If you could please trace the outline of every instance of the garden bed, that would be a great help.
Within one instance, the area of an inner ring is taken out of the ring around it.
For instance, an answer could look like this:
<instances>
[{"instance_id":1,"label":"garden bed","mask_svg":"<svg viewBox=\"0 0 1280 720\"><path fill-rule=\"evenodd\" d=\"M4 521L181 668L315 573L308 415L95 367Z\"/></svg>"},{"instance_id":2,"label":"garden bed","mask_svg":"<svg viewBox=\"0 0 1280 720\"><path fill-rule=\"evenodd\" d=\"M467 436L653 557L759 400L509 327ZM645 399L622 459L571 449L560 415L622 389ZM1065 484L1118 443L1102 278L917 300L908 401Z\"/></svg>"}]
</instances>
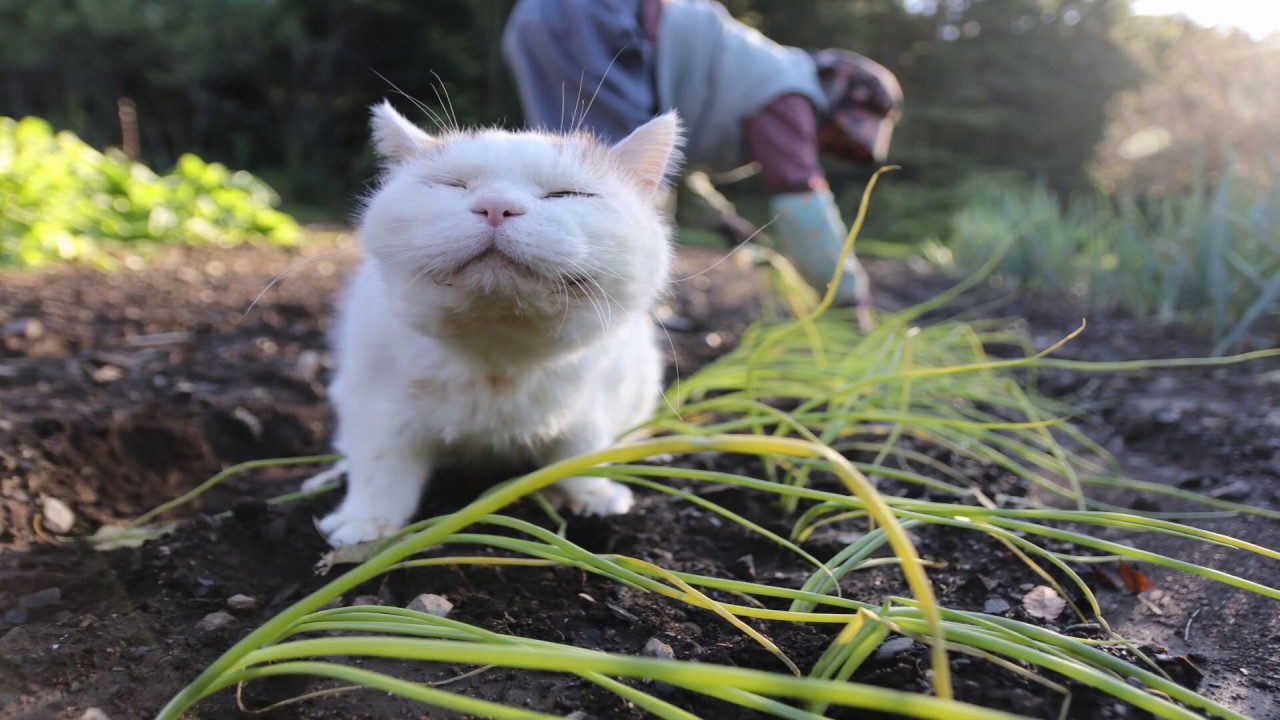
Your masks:
<instances>
[{"instance_id":1,"label":"garden bed","mask_svg":"<svg viewBox=\"0 0 1280 720\"><path fill-rule=\"evenodd\" d=\"M132 519L236 461L325 453L331 420L323 388L331 370L324 340L334 299L354 256L342 240L297 251L258 248L175 250L142 269L110 274L66 268L0 276L0 707L3 718L79 718L92 706L114 719L150 716L236 640L325 581L311 569L327 547L312 525L337 496L270 507L263 500L295 489L306 471L275 469L236 478L173 515L185 521L175 533L137 548L102 551L56 540ZM1089 434L1117 455L1131 476L1274 509L1280 498L1280 363L1268 361L1230 367L1092 375L1054 371L1041 376L1041 388L1096 410ZM667 652L678 658L783 671L778 659L715 615L565 568L471 566L400 571L343 598L403 607L423 592L447 597L453 618L495 631L620 653ZM1139 642L1172 677L1253 718L1280 716L1280 616L1273 601L1176 572L1143 567L1155 588L1136 598L1106 566L1088 576L1114 629ZM796 587L812 569L764 538L672 496L644 492L633 515L570 521L567 538L591 550L627 554L677 570ZM1021 598L1041 580L986 536L931 525L914 533L921 557L946 564L929 572L943 606L1030 620ZM735 344L759 308L757 277L732 260L675 286L671 342L684 376ZM574 676L493 669L450 682L449 690L544 712L604 719L646 716L617 696ZM1191 356L1207 350L1183 328L1090 314L1088 331L1060 354L1090 360ZM1019 674L958 654L952 660L959 699L1035 717L1057 718L1064 696ZM273 711L268 718L422 717L420 705L364 689L313 699ZM927 649L905 638L887 641L854 677L863 683L926 692ZM1141 547L1280 586L1280 564L1163 536L1141 536ZM872 263L881 303L897 309L930 296L946 283L921 269ZM819 658L839 626L752 622L804 670ZM771 497L707 484L686 487L784 536L790 527ZM1000 310L1051 342L1075 328L1081 314L1053 302L1024 299ZM884 567L851 574L842 585L844 596L872 602L908 591L897 569ZM1280 548L1280 523L1239 515L1196 524L1271 548ZM1145 717L1112 698L1071 684L1070 718ZM242 702L253 709L334 683L300 678L248 685ZM708 718L730 720L757 715L671 688L645 685L647 691ZM449 681L472 668L365 660L362 665L419 681ZM479 490L477 483L440 479L421 513L456 511ZM1023 495L1034 492L998 469L970 463L958 469L990 494ZM677 459L683 465L748 473L754 459L705 455ZM189 717L236 717L234 693L224 692L197 705ZM1170 499L1121 493L1111 501L1146 511L1188 510ZM816 534L803 547L821 559L834 555L848 538L834 530ZM676 276L694 276L713 262L706 252L684 254ZM304 263L245 311L277 272ZM512 511L533 522L541 513L528 503ZM254 599L230 610L227 600L237 594ZM835 717L869 717L835 710Z\"/></svg>"}]
</instances>

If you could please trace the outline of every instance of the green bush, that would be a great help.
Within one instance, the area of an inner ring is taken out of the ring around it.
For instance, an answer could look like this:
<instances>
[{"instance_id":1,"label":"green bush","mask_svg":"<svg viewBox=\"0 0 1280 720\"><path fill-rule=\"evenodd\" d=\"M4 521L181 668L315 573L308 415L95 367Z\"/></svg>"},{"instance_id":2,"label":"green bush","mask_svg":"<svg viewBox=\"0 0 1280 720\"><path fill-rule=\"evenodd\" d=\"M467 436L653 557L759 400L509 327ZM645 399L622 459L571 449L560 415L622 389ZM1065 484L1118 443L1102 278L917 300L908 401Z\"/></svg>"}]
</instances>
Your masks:
<instances>
[{"instance_id":1,"label":"green bush","mask_svg":"<svg viewBox=\"0 0 1280 720\"><path fill-rule=\"evenodd\" d=\"M290 245L300 238L300 227L291 217L274 209L280 199L270 187L246 171L232 171L219 163L208 163L193 155L183 155L171 173L161 177L142 164L131 162L117 151L99 152L68 131L55 133L47 121L31 117L19 120L0 116L0 266L32 267L61 260L85 261L104 266L112 265L111 250L126 244L135 247L162 243L236 245L255 238Z\"/></svg>"}]
</instances>

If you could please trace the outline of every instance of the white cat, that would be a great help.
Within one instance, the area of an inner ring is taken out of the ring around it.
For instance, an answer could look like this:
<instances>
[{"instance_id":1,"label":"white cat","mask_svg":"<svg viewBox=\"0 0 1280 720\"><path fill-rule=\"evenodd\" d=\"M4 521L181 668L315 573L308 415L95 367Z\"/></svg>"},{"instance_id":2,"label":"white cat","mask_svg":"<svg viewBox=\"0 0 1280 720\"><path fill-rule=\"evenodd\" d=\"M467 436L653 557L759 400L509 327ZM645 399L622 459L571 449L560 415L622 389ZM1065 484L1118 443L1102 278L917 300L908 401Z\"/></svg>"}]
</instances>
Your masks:
<instances>
[{"instance_id":1,"label":"white cat","mask_svg":"<svg viewBox=\"0 0 1280 720\"><path fill-rule=\"evenodd\" d=\"M347 494L340 506L318 524L334 547L371 540L396 532L411 519L430 474L440 464L490 466L494 459L542 464L610 446L623 431L649 418L660 395L661 358L649 314L666 282L671 255L669 226L658 207L664 179L678 162L682 130L674 113L658 116L612 147L587 135L489 130L428 135L384 103L373 108L374 147L385 162L385 175L364 210L361 231L367 255L342 306L335 339L339 367L330 389L338 420L335 447L346 456ZM556 490L574 513L608 515L630 511L634 498L625 486L600 478L576 477L557 483Z\"/></svg>"}]
</instances>

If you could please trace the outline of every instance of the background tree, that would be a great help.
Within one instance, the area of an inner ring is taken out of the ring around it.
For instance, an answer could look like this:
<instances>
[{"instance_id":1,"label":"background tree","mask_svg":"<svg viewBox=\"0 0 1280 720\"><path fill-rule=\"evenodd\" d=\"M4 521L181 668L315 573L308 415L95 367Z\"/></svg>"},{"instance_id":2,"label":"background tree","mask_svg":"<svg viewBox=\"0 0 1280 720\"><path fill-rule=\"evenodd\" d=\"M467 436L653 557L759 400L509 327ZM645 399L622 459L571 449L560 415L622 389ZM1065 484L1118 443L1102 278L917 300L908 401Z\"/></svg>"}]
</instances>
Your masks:
<instances>
[{"instance_id":1,"label":"background tree","mask_svg":"<svg viewBox=\"0 0 1280 720\"><path fill-rule=\"evenodd\" d=\"M994 173L1039 180L1060 193L1089 189L1093 176L1109 188L1164 191L1188 180L1171 169L1189 155L1202 152L1215 173L1227 144L1249 161L1264 155L1245 148L1277 146L1277 47L1185 26L1172 20L1130 17L1129 0L725 0L732 13L784 44L806 47L842 46L875 58L900 76L908 103L890 159L906 168L887 185L876 218L894 218L872 234L912 240L945 233L961 187L971 176ZM0 0L0 115L39 115L101 147L122 142L117 102L127 97L136 104L143 162L165 169L184 151L252 170L274 183L294 209L316 204L329 219L342 219L352 193L375 172L367 141L367 106L400 88L434 106L438 75L461 123L519 124L519 104L498 52L498 38L513 0L329 0L112 0ZM1161 129L1169 147L1132 165L1135 136L1152 127ZM834 167L836 188L852 195L864 175ZM1115 94L1132 88L1116 105L1109 135L1107 109ZM1097 163L1088 164L1105 136Z\"/></svg>"},{"instance_id":2,"label":"background tree","mask_svg":"<svg viewBox=\"0 0 1280 720\"><path fill-rule=\"evenodd\" d=\"M431 84L441 77L461 123L516 120L519 113L496 55L496 42L511 0L439 0L429 3L404 0L310 2L306 0L116 0L107 4L89 0L0 0L0 113L13 116L38 115L100 147L121 142L116 103L125 96L137 105L144 162L163 168L185 151L262 173L294 202L340 203L373 169L366 147L368 104L394 93L389 82L434 103Z\"/></svg>"},{"instance_id":3,"label":"background tree","mask_svg":"<svg viewBox=\"0 0 1280 720\"><path fill-rule=\"evenodd\" d=\"M1140 17L1125 25L1123 43L1147 70L1150 81L1117 97L1110 126L1091 169L1103 190L1160 197L1181 191L1203 178L1212 183L1233 172L1267 183L1280 157L1280 77L1280 39L1256 42L1240 31L1202 28L1177 18Z\"/></svg>"}]
</instances>

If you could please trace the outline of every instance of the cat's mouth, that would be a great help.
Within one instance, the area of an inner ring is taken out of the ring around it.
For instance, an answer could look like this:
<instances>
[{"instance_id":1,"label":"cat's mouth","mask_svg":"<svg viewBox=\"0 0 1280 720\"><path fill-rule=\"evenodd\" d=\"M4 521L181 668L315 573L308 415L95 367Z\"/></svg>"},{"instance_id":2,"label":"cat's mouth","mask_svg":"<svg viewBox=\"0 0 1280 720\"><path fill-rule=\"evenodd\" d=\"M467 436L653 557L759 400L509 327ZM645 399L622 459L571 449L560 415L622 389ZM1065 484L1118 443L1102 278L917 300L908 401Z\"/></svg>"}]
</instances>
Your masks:
<instances>
[{"instance_id":1,"label":"cat's mouth","mask_svg":"<svg viewBox=\"0 0 1280 720\"><path fill-rule=\"evenodd\" d=\"M453 278L462 277L476 273L489 277L487 282L493 280L496 273L498 277L507 277L514 276L540 282L548 286L552 293L581 298L591 294L592 286L598 286L596 279L587 274L577 273L549 272L541 271L532 265L505 252L495 245L490 244L455 267L448 274L448 279L437 279L437 283L451 286Z\"/></svg>"},{"instance_id":2,"label":"cat's mouth","mask_svg":"<svg viewBox=\"0 0 1280 720\"><path fill-rule=\"evenodd\" d=\"M482 250L460 264L452 271L451 276L488 264L503 266L521 275L529 277L541 277L541 273L531 266L503 252L496 245L489 245Z\"/></svg>"}]
</instances>

